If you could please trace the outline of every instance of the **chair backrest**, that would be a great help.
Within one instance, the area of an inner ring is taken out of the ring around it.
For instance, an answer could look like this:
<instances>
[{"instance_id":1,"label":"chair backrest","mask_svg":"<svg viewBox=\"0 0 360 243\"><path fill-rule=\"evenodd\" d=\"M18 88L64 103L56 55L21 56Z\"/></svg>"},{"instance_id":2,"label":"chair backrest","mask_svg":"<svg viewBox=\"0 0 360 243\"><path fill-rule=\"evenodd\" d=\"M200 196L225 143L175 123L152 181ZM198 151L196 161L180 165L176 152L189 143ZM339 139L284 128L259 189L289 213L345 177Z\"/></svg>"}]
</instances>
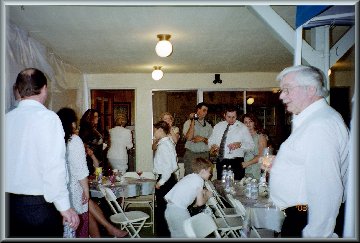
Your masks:
<instances>
[{"instance_id":1,"label":"chair backrest","mask_svg":"<svg viewBox=\"0 0 360 243\"><path fill-rule=\"evenodd\" d=\"M125 177L138 178L139 178L138 174L135 172L125 172L123 176Z\"/></svg>"},{"instance_id":2,"label":"chair backrest","mask_svg":"<svg viewBox=\"0 0 360 243\"><path fill-rule=\"evenodd\" d=\"M205 180L205 186L207 189L207 190L211 191L216 200L217 200L222 208L226 208L226 207L222 200L222 196L218 193L215 187L211 181L207 180L206 182Z\"/></svg>"},{"instance_id":3,"label":"chair backrest","mask_svg":"<svg viewBox=\"0 0 360 243\"><path fill-rule=\"evenodd\" d=\"M143 171L142 177L148 179L155 179L155 174L154 173L149 171L145 171L144 173Z\"/></svg>"},{"instance_id":4,"label":"chair backrest","mask_svg":"<svg viewBox=\"0 0 360 243\"><path fill-rule=\"evenodd\" d=\"M103 186L101 185L99 185L100 190L103 194L110 207L114 214L118 213L122 213L125 217L128 221L128 219L125 214L123 210L117 201L117 199L115 195L111 189Z\"/></svg>"},{"instance_id":5,"label":"chair backrest","mask_svg":"<svg viewBox=\"0 0 360 243\"><path fill-rule=\"evenodd\" d=\"M217 230L217 226L213 219L210 215L204 213L200 213L198 214L193 216L185 220L183 225L186 236L190 238L204 238L212 233L214 233L216 238L221 238Z\"/></svg>"},{"instance_id":6,"label":"chair backrest","mask_svg":"<svg viewBox=\"0 0 360 243\"><path fill-rule=\"evenodd\" d=\"M141 176L142 177L148 179L155 179L155 176L153 172L148 171L144 171ZM125 172L124 177L139 178L139 175L135 172Z\"/></svg>"},{"instance_id":7,"label":"chair backrest","mask_svg":"<svg viewBox=\"0 0 360 243\"><path fill-rule=\"evenodd\" d=\"M237 213L238 213L243 217L245 217L246 211L245 207L243 205L239 200L234 198L231 194L227 194L226 196L230 203L232 207L234 207Z\"/></svg>"},{"instance_id":8,"label":"chair backrest","mask_svg":"<svg viewBox=\"0 0 360 243\"><path fill-rule=\"evenodd\" d=\"M214 214L217 215L218 215L223 218L224 217L226 216L224 212L218 202L214 196L212 197L211 197L207 200L206 204L211 208L214 210Z\"/></svg>"}]
</instances>

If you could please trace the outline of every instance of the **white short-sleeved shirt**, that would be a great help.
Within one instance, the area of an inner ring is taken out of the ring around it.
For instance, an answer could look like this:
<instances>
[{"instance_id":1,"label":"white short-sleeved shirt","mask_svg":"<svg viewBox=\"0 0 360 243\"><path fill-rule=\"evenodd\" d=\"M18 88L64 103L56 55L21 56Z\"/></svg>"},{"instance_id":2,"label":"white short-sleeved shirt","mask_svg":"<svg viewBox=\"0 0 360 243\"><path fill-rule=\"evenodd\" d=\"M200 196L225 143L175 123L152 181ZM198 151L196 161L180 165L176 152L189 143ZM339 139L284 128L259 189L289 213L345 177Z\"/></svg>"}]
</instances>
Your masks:
<instances>
[{"instance_id":1,"label":"white short-sleeved shirt","mask_svg":"<svg viewBox=\"0 0 360 243\"><path fill-rule=\"evenodd\" d=\"M173 203L179 207L184 208L186 208L193 203L197 196L199 192L203 189L204 185L204 179L200 177L198 173L191 173L193 174L189 174L184 177L166 194L164 198L165 198L169 204L169 202Z\"/></svg>"}]
</instances>

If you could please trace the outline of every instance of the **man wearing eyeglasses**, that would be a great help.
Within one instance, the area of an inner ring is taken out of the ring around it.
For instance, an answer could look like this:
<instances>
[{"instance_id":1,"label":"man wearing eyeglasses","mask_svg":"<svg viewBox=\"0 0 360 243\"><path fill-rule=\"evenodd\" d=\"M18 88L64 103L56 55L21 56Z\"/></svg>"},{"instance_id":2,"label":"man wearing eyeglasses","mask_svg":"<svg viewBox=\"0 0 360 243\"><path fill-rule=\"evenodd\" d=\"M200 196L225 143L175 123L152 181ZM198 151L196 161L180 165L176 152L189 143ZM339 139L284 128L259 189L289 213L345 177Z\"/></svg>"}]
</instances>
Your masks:
<instances>
[{"instance_id":1,"label":"man wearing eyeglasses","mask_svg":"<svg viewBox=\"0 0 360 243\"><path fill-rule=\"evenodd\" d=\"M340 114L328 105L325 99L329 92L326 88L324 74L317 68L310 66L299 66L286 67L277 77L281 89L280 98L286 107L287 111L294 115L292 122L293 127L292 132L288 138L281 146L271 169L270 178L270 196L275 205L284 211L286 215L282 228L281 237L292 237L316 238L337 237L341 232L334 225L342 227L343 223L337 222L340 207L345 202L349 151L349 131Z\"/></svg>"}]
</instances>

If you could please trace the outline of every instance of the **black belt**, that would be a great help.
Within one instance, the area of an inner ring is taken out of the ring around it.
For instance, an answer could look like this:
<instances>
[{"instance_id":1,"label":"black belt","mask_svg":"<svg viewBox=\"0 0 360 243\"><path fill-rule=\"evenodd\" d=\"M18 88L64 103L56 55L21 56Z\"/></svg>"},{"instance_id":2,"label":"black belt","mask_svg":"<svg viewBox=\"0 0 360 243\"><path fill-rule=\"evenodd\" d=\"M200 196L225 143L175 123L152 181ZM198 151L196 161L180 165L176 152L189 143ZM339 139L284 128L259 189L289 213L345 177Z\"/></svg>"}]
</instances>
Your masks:
<instances>
[{"instance_id":1,"label":"black belt","mask_svg":"<svg viewBox=\"0 0 360 243\"><path fill-rule=\"evenodd\" d=\"M23 203L25 205L32 205L48 203L45 199L43 195L29 195L21 194L7 193L7 194L11 200L15 200L15 201Z\"/></svg>"}]
</instances>

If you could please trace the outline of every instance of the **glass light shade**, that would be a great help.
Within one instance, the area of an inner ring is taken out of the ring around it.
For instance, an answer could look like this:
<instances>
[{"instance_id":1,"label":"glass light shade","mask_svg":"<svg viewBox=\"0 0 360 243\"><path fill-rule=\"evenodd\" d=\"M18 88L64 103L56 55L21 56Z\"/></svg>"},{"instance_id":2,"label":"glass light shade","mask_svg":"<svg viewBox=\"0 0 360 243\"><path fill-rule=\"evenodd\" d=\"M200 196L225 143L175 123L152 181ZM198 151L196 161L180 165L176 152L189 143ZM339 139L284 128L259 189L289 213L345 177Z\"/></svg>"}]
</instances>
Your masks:
<instances>
[{"instance_id":1,"label":"glass light shade","mask_svg":"<svg viewBox=\"0 0 360 243\"><path fill-rule=\"evenodd\" d=\"M158 69L157 69L153 71L152 74L152 78L155 80L160 80L163 76L163 71Z\"/></svg>"},{"instance_id":2,"label":"glass light shade","mask_svg":"<svg viewBox=\"0 0 360 243\"><path fill-rule=\"evenodd\" d=\"M172 44L167 40L162 40L158 42L155 48L155 50L158 56L162 57L166 57L170 55L172 52Z\"/></svg>"},{"instance_id":3,"label":"glass light shade","mask_svg":"<svg viewBox=\"0 0 360 243\"><path fill-rule=\"evenodd\" d=\"M250 105L254 103L254 98L250 97L247 99L247 104Z\"/></svg>"}]
</instances>

